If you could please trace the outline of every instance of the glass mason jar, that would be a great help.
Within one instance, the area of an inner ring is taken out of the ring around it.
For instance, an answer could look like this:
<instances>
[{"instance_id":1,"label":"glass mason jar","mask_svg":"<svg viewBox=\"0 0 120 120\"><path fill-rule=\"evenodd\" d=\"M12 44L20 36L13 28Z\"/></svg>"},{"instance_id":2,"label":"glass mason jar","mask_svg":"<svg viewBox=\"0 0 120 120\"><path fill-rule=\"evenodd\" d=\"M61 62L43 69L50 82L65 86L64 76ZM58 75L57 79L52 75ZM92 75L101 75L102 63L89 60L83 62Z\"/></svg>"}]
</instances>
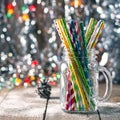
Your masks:
<instances>
[{"instance_id":1,"label":"glass mason jar","mask_svg":"<svg viewBox=\"0 0 120 120\"><path fill-rule=\"evenodd\" d=\"M109 96L110 97L112 89L112 80L109 72L105 67L99 66L96 60L96 55L94 50L90 50L92 51L89 51L88 56L87 58L77 58L78 61L80 59L79 63L76 63L76 58L74 58L68 59L68 55L70 57L72 53L71 52L64 56L64 61L62 61L61 66L61 72L60 91L60 96L61 106L64 111L74 113L89 113L97 111L98 105L101 102L108 100ZM101 73L104 75L106 83L106 88L103 96L100 96L99 93L99 80L98 82L99 77L99 73ZM84 61L85 63L84 59L87 59L88 61L88 68L85 68ZM81 65L78 65L79 64Z\"/></svg>"}]
</instances>

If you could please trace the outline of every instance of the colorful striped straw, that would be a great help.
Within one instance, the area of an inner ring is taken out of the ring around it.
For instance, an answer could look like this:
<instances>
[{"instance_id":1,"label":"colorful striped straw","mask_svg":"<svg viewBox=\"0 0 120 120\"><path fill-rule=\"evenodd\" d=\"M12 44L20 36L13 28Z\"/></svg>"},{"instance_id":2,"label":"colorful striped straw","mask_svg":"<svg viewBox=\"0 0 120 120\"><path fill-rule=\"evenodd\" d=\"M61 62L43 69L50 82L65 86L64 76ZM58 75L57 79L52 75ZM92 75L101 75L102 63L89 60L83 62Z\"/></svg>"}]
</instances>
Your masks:
<instances>
[{"instance_id":1,"label":"colorful striped straw","mask_svg":"<svg viewBox=\"0 0 120 120\"><path fill-rule=\"evenodd\" d=\"M85 94L83 90L80 78L78 73L76 72L78 72L77 68L78 70L77 64L72 60L71 59L71 58L75 58L74 52L73 54L70 55L70 54L68 54L69 56L69 58L71 62L72 67L72 71L75 76L76 80L75 79L75 84L79 85L78 86L78 89L81 95L83 103L86 109L87 111L88 109L88 104L87 100L85 96ZM65 31L66 27L64 26L64 27L62 26L65 25L65 23L64 20L61 19L56 21L55 19L55 22L57 26L58 32L60 32L60 35L64 44L67 51L69 53L69 51L71 51L71 48L74 49L70 46L72 46L71 44L71 40L70 42L71 39L70 40L69 39L68 35L65 35L65 33L69 33ZM62 20L63 22L64 24L61 24L62 22L58 22ZM64 29L60 29L58 28L63 27ZM69 43L69 46L67 46L67 43ZM69 42L66 42L68 39L69 41Z\"/></svg>"},{"instance_id":2,"label":"colorful striped straw","mask_svg":"<svg viewBox=\"0 0 120 120\"><path fill-rule=\"evenodd\" d=\"M72 66L70 64L71 77L71 79L74 91L76 92L74 92L75 94L76 104L77 110L83 110L84 109L84 105L83 105L81 96L78 91L78 87L75 82L75 78L76 79L73 73L72 72Z\"/></svg>"},{"instance_id":3,"label":"colorful striped straw","mask_svg":"<svg viewBox=\"0 0 120 120\"><path fill-rule=\"evenodd\" d=\"M87 46L85 37L84 28L84 23L82 22L80 22L80 26L82 37L82 47L83 45L82 50L84 55L83 58L85 64L84 69L86 78L90 77L89 76L88 62L88 58L87 47L85 46Z\"/></svg>"},{"instance_id":4,"label":"colorful striped straw","mask_svg":"<svg viewBox=\"0 0 120 120\"><path fill-rule=\"evenodd\" d=\"M77 33L75 26L75 24L78 24L76 22L72 20L70 26L70 30L71 36L73 39L72 38L75 50L76 54L77 52L77 56L81 61L82 55L81 46Z\"/></svg>"},{"instance_id":5,"label":"colorful striped straw","mask_svg":"<svg viewBox=\"0 0 120 120\"><path fill-rule=\"evenodd\" d=\"M62 41L63 42L66 49L68 53L68 55L72 68L72 73L74 74L75 78L75 80L73 82L78 86L78 90L81 96L83 104L86 110L90 109L89 108L89 104L92 105L93 105L93 101L91 100L90 99L89 92L90 94L89 86L84 75L84 72L82 67L77 57L76 58L74 47L71 40L66 24L65 20L63 19L59 19L61 20L57 20L55 21L57 28L57 29ZM73 62L73 57L76 60L74 61ZM72 54L69 54L70 50Z\"/></svg>"},{"instance_id":6,"label":"colorful striped straw","mask_svg":"<svg viewBox=\"0 0 120 120\"><path fill-rule=\"evenodd\" d=\"M82 37L82 43L83 47L82 52L83 50L84 57L83 58L85 59L83 59L86 66L84 68L86 72L85 73L85 74L87 81L84 81L84 83L88 82L88 86L91 87L92 87L91 84L91 80L89 78L89 72L88 63L88 59L87 46L85 36L84 30L84 26L83 22L80 22L80 26ZM93 101L93 100L88 98L88 100L91 100L89 102L94 109L95 105ZM91 98L91 92L90 89L88 95L90 96L87 96ZM83 80L84 80L84 79L83 78Z\"/></svg>"},{"instance_id":7,"label":"colorful striped straw","mask_svg":"<svg viewBox=\"0 0 120 120\"><path fill-rule=\"evenodd\" d=\"M100 30L102 24L104 24L102 20L99 20L96 25L94 31L91 36L91 37L87 46L87 49L91 49L92 45L96 39L94 38L96 38L98 33Z\"/></svg>"},{"instance_id":8,"label":"colorful striped straw","mask_svg":"<svg viewBox=\"0 0 120 120\"><path fill-rule=\"evenodd\" d=\"M78 24L76 22L72 20L70 26L70 30L71 36L73 39L73 43L75 47L75 52L79 53L77 54L78 58L81 62L83 68L86 78L90 77L89 76L88 65L87 66L88 63L87 56L86 41L84 36L83 38L84 34L84 28L83 23L79 23L81 24L81 28L80 28L82 36L83 49L81 51L81 47L82 47L79 40L78 41L78 36L76 31L75 24ZM83 56L82 53L86 54ZM86 60L86 64L85 62Z\"/></svg>"},{"instance_id":9,"label":"colorful striped straw","mask_svg":"<svg viewBox=\"0 0 120 120\"><path fill-rule=\"evenodd\" d=\"M83 39L82 37L83 41L83 45L84 49L83 47L84 55L86 57L84 57L86 65L86 73L88 73L87 69L88 71L88 65L87 67L88 62L88 58L87 54L86 43L84 32L84 26L83 22L80 22L80 25L82 33ZM89 86L85 77L81 66L79 62L80 62L78 58L75 56L73 57L77 59L76 60L78 64L77 64L79 69L78 69L81 74L81 76L83 76L81 80L82 80L84 85L83 88L85 86L86 87L85 90L87 93L85 94L90 94ZM65 21L65 19L63 19L64 27L64 28L66 32L66 34L69 34ZM71 38L67 40L70 40L71 45L72 44L71 39ZM69 36L70 38L70 35L66 35ZM74 45L70 46L73 47L73 46ZM87 88L87 92L86 90ZM74 51L73 50L73 52L74 52Z\"/></svg>"},{"instance_id":10,"label":"colorful striped straw","mask_svg":"<svg viewBox=\"0 0 120 120\"><path fill-rule=\"evenodd\" d=\"M77 22L73 20L72 20L70 24L70 31L72 40L75 50L75 52L79 60L80 62L81 60L81 64L83 68L85 67L85 65L83 61L82 60L82 53L81 46L82 48L80 41L79 42L79 37L77 31L77 27L79 26L79 22L77 25ZM81 100L80 105L80 109L83 109L84 108L82 102L81 97L82 96L78 95L79 98L78 98L80 102ZM86 69L82 69L84 70ZM87 71L83 71L85 72ZM74 76L74 75L73 74L73 76ZM75 79L75 78L74 77L74 79ZM77 86L76 85L76 87L77 87Z\"/></svg>"},{"instance_id":11,"label":"colorful striped straw","mask_svg":"<svg viewBox=\"0 0 120 120\"><path fill-rule=\"evenodd\" d=\"M96 24L97 24L97 20L96 20L93 18L91 18L86 31L85 35L86 41L86 43L87 45L93 32Z\"/></svg>"},{"instance_id":12,"label":"colorful striped straw","mask_svg":"<svg viewBox=\"0 0 120 120\"><path fill-rule=\"evenodd\" d=\"M67 80L67 89L66 102L67 100L66 106L66 110L70 110L71 111L75 110L75 94L73 89L72 84L70 80L71 78L71 74L69 70L66 78Z\"/></svg>"},{"instance_id":13,"label":"colorful striped straw","mask_svg":"<svg viewBox=\"0 0 120 120\"><path fill-rule=\"evenodd\" d=\"M101 23L101 24L98 32L93 43L91 47L91 50L93 47L94 49L98 41L104 27L104 22Z\"/></svg>"}]
</instances>

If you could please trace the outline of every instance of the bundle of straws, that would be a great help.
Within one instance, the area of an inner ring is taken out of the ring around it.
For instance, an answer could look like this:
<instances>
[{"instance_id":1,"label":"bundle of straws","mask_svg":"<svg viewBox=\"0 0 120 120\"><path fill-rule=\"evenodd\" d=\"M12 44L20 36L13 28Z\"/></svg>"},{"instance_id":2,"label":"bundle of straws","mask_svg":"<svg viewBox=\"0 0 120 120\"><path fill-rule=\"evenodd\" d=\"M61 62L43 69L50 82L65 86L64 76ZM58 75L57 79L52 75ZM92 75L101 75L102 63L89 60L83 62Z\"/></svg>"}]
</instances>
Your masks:
<instances>
[{"instance_id":1,"label":"bundle of straws","mask_svg":"<svg viewBox=\"0 0 120 120\"><path fill-rule=\"evenodd\" d=\"M93 18L91 18L85 33L84 30L84 25L83 21L80 21L79 23L74 20L72 20L68 22L66 22L64 18L60 18L62 19L55 19L54 22L56 26L56 28L67 53L69 61L70 61L69 68L71 72L71 78L70 80L72 84L73 92L74 90L75 101L72 101L71 106L76 103L76 109L80 111L83 110L88 111L92 109L94 110L95 108L95 104L93 99L92 98L92 94L93 94L90 88L91 88L91 80L89 80L89 74L88 61L89 63L88 56L88 51L95 47L101 34L102 30L104 26L104 22L101 20L98 21ZM67 99L68 101L68 98ZM68 110L68 107L67 108Z\"/></svg>"}]
</instances>

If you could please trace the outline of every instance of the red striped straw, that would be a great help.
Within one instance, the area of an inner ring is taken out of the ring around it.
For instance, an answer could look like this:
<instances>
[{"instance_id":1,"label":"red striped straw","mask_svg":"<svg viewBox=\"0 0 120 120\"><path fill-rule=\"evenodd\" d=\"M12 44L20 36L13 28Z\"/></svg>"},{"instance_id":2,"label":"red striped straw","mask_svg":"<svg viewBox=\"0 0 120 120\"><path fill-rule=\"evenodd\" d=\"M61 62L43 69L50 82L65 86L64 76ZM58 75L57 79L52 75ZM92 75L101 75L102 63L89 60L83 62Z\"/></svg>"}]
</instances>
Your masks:
<instances>
[{"instance_id":1,"label":"red striped straw","mask_svg":"<svg viewBox=\"0 0 120 120\"><path fill-rule=\"evenodd\" d=\"M72 84L70 80L71 77L70 72L70 70L67 75L67 82L68 80L67 88L66 101L66 110L70 110L71 111L75 110L75 96Z\"/></svg>"}]
</instances>

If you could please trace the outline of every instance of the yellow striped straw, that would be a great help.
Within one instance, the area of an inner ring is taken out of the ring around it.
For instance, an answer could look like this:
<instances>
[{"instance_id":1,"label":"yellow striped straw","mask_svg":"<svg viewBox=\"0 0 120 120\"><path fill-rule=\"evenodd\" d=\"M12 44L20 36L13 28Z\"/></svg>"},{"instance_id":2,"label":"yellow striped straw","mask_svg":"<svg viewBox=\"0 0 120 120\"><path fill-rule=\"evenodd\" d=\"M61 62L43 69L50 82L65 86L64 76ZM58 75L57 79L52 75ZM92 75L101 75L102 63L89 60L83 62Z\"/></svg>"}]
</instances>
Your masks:
<instances>
[{"instance_id":1,"label":"yellow striped straw","mask_svg":"<svg viewBox=\"0 0 120 120\"><path fill-rule=\"evenodd\" d=\"M84 106L87 111L89 108L88 102L84 92L80 78L79 74L76 72L77 68L77 67L71 59L72 65L72 71L74 74L76 79L75 80L75 84L77 84L79 93L80 93L83 103Z\"/></svg>"},{"instance_id":2,"label":"yellow striped straw","mask_svg":"<svg viewBox=\"0 0 120 120\"><path fill-rule=\"evenodd\" d=\"M56 19L55 21L56 27L58 31L60 37L62 41L65 46L66 49L69 48L69 44L68 41L67 41L63 31L62 32L61 24L59 19Z\"/></svg>"},{"instance_id":3,"label":"yellow striped straw","mask_svg":"<svg viewBox=\"0 0 120 120\"><path fill-rule=\"evenodd\" d=\"M86 31L85 36L88 36L89 33L91 29L90 25L91 26L92 26L92 22L95 20L92 18L91 17L89 24L88 25L88 29Z\"/></svg>"}]
</instances>

